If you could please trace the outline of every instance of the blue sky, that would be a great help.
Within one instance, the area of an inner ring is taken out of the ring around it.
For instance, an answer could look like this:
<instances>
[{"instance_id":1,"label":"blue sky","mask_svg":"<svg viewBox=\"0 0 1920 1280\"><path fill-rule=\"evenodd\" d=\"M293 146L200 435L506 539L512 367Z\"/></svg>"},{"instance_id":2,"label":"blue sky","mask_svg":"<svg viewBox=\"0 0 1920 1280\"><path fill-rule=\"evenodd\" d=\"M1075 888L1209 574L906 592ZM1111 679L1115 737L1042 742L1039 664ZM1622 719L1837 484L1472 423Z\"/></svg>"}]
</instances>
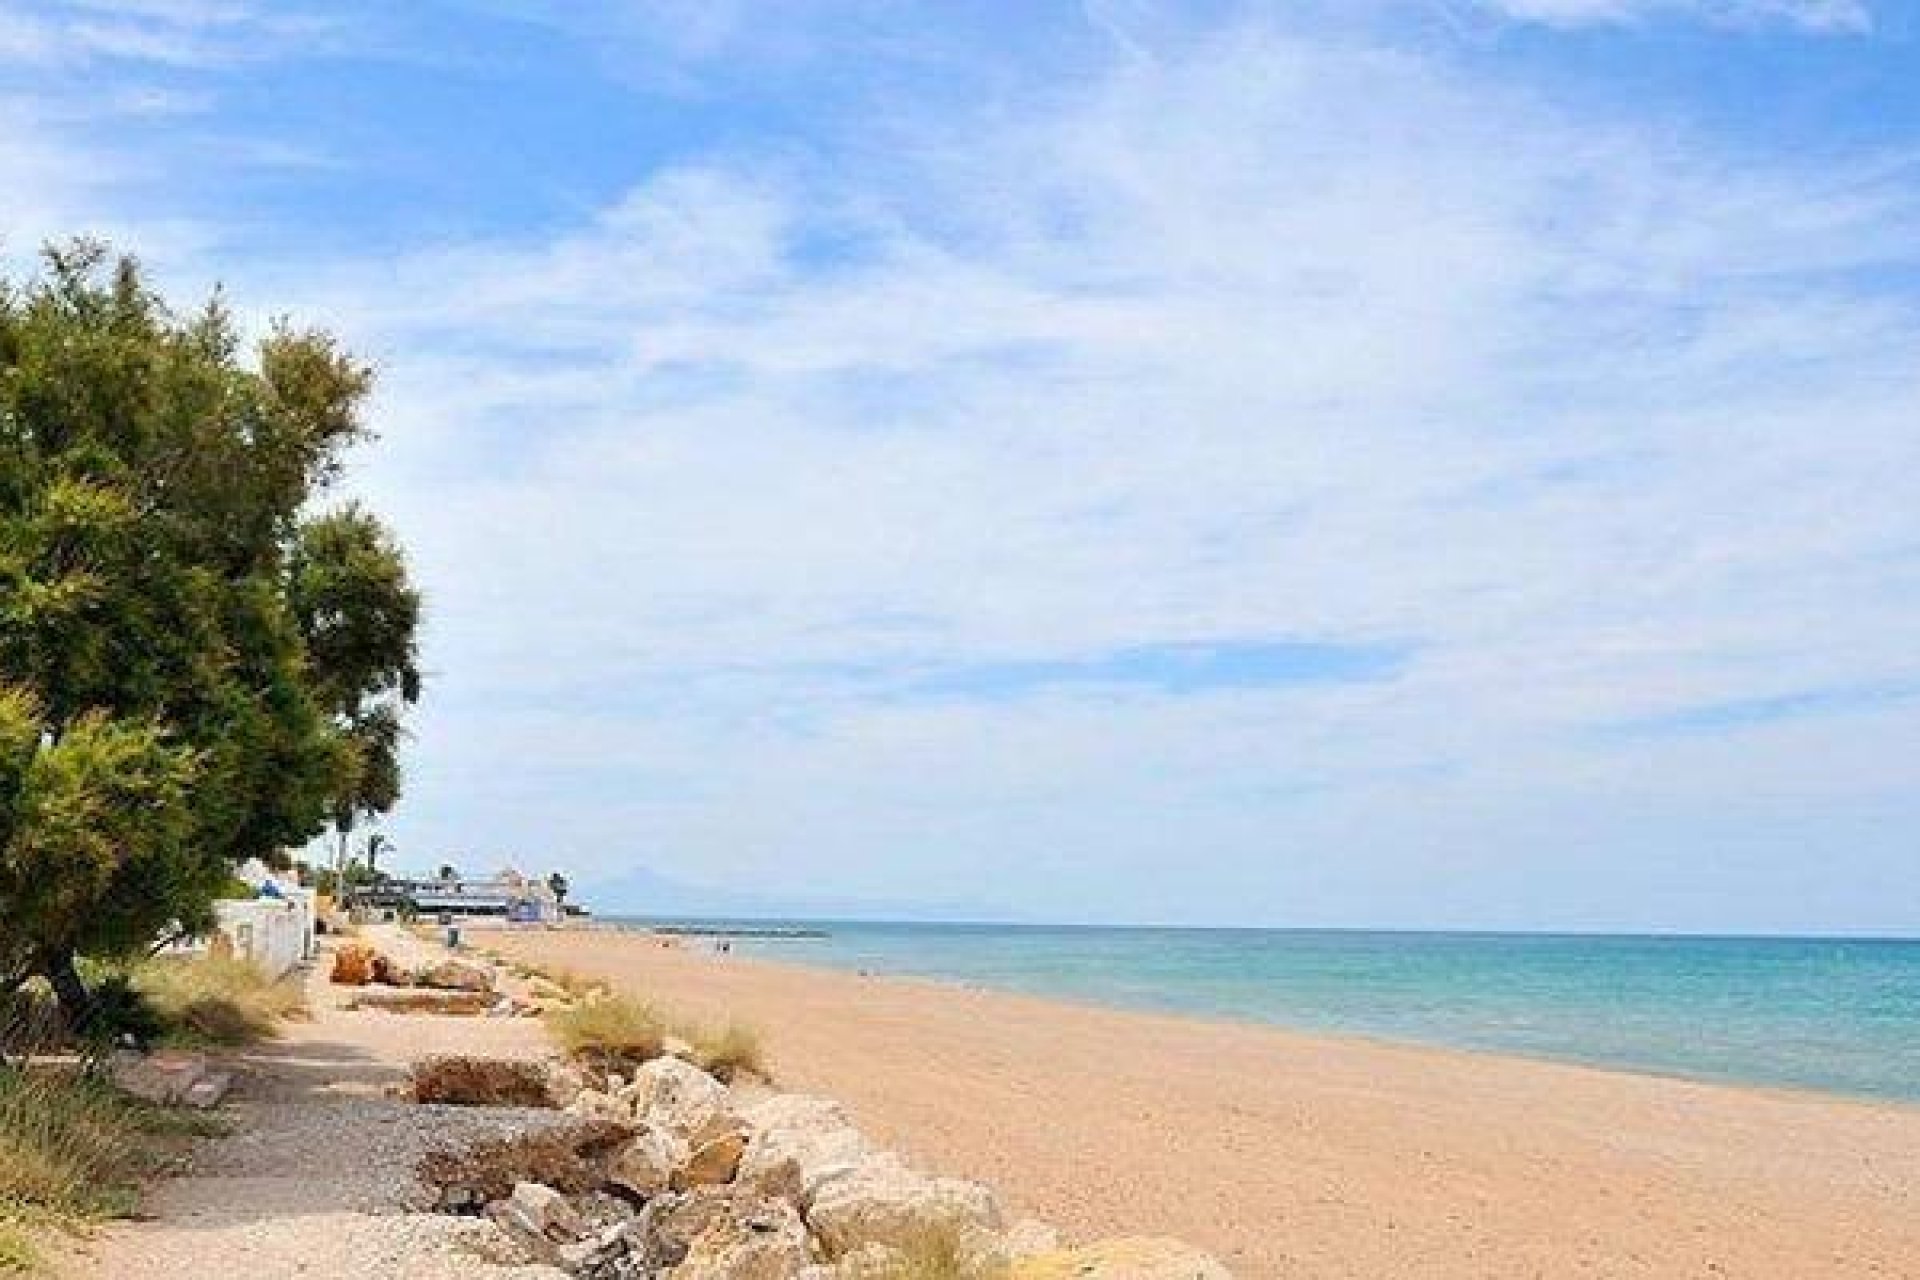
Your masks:
<instances>
[{"instance_id":1,"label":"blue sky","mask_svg":"<svg viewBox=\"0 0 1920 1280\"><path fill-rule=\"evenodd\" d=\"M400 524L430 598L429 685L392 834L407 860L564 865L590 886L635 865L768 897L1003 905L1039 918L1310 925L1916 931L1920 929L1920 6L1861 0L1344 0L1340 3L641 3L267 3L263 0L15 0L0 6L0 249L18 270L42 237L91 230L133 247L183 296L222 282L252 324L281 311L332 327L380 365L379 442L347 481Z\"/></svg>"}]
</instances>

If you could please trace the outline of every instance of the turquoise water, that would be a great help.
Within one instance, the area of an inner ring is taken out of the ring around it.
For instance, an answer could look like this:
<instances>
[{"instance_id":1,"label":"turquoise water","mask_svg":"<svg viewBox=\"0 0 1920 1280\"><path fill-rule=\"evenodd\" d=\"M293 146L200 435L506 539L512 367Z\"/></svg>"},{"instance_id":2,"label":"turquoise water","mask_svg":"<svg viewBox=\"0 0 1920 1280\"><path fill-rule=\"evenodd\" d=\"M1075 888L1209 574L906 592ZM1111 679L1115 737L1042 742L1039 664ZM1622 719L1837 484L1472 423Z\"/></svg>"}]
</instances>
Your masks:
<instances>
[{"instance_id":1,"label":"turquoise water","mask_svg":"<svg viewBox=\"0 0 1920 1280\"><path fill-rule=\"evenodd\" d=\"M790 963L931 977L1051 997L1519 1054L1667 1074L1920 1101L1920 941L1720 938L822 923L825 939L740 940L734 950Z\"/></svg>"}]
</instances>

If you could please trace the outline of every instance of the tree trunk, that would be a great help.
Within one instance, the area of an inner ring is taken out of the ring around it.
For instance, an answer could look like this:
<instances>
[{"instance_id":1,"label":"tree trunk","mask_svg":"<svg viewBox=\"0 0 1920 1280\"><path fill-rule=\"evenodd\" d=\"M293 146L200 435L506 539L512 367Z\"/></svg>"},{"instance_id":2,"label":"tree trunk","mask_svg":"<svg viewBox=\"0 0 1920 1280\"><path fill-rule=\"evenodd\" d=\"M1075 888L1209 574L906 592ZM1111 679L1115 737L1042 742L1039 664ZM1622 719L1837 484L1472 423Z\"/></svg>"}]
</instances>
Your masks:
<instances>
[{"instance_id":1,"label":"tree trunk","mask_svg":"<svg viewBox=\"0 0 1920 1280\"><path fill-rule=\"evenodd\" d=\"M95 1006L93 998L77 969L73 953L68 952L48 957L45 973L56 997L63 1018L70 1033L77 1038L84 1038L94 1018Z\"/></svg>"}]
</instances>

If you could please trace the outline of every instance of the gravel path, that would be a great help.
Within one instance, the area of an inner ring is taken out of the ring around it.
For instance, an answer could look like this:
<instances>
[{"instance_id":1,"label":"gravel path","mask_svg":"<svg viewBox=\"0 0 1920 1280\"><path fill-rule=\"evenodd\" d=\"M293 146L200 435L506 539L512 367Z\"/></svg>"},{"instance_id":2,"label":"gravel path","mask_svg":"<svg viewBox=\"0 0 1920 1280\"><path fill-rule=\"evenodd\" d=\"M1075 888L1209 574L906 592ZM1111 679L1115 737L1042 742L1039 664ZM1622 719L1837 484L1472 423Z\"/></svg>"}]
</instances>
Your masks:
<instances>
[{"instance_id":1,"label":"gravel path","mask_svg":"<svg viewBox=\"0 0 1920 1280\"><path fill-rule=\"evenodd\" d=\"M197 1148L189 1172L151 1188L142 1221L114 1225L77 1244L60 1273L71 1280L184 1280L189 1277L307 1280L559 1280L563 1273L524 1261L507 1235L488 1222L415 1212L420 1193L413 1175L420 1157L429 1149L543 1122L555 1113L420 1106L391 1097L413 1059L429 1053L464 1052L527 1058L542 1056L548 1047L536 1019L460 1018L346 1010L346 996L317 973L310 978L311 1021L294 1024L283 1039L238 1058L235 1098L226 1108L235 1133ZM391 929L372 939L391 953L424 955L430 949Z\"/></svg>"}]
</instances>

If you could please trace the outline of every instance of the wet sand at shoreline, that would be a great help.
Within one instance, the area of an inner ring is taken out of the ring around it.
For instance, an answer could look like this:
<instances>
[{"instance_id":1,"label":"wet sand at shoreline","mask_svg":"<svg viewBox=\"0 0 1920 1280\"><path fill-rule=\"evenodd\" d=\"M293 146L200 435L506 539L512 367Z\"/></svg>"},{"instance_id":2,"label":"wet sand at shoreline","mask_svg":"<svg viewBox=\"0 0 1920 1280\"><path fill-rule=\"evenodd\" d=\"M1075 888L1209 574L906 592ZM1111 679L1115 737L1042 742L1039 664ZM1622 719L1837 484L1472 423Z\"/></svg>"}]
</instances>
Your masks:
<instances>
[{"instance_id":1,"label":"wet sand at shoreline","mask_svg":"<svg viewBox=\"0 0 1920 1280\"><path fill-rule=\"evenodd\" d=\"M781 1087L838 1097L875 1136L936 1170L987 1180L1014 1207L1083 1234L1169 1233L1213 1250L1242 1277L1920 1277L1920 1107L1725 1086L1221 1022L1115 1011L907 979L887 979L779 965L612 930L476 934L474 941L521 960L607 978L689 1016L743 1018L762 1032Z\"/></svg>"}]
</instances>

